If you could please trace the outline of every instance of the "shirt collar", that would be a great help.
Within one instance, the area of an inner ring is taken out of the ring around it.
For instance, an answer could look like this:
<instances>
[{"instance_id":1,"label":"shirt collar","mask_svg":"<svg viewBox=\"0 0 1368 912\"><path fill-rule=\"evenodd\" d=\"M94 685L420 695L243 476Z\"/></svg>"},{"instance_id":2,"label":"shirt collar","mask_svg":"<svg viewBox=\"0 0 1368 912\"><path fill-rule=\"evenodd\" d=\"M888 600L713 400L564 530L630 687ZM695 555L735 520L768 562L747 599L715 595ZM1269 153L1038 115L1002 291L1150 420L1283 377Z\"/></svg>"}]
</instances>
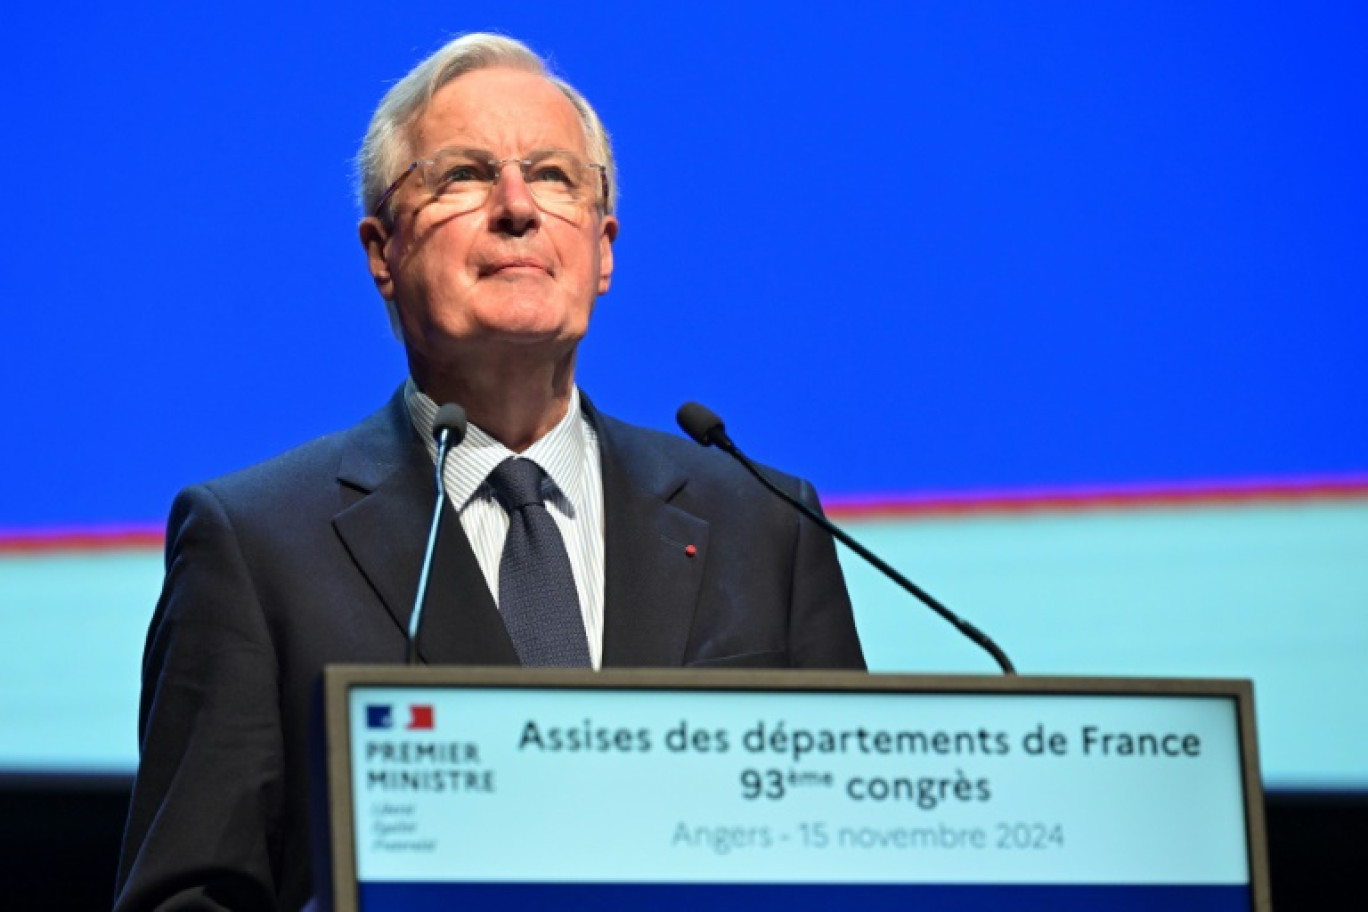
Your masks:
<instances>
[{"instance_id":1,"label":"shirt collar","mask_svg":"<svg viewBox=\"0 0 1368 912\"><path fill-rule=\"evenodd\" d=\"M585 473L586 431L578 387L573 385L566 414L549 432L520 454L515 453L473 423L469 425L464 439L449 455L444 476L449 499L458 512L478 493L492 470L507 458L517 456L532 460L546 472L555 494L559 494L573 516L581 511ZM435 464L437 448L432 429L438 407L410 378L406 381L404 393L411 420Z\"/></svg>"}]
</instances>

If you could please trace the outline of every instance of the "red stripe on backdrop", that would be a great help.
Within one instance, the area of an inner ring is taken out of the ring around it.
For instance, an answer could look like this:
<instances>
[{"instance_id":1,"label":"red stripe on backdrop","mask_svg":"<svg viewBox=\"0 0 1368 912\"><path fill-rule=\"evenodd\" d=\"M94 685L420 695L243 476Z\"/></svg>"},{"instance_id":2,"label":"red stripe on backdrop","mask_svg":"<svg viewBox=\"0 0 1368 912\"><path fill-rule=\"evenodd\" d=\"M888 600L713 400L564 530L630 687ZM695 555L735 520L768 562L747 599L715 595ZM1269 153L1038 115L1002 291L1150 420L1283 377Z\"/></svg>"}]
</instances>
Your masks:
<instances>
[{"instance_id":1,"label":"red stripe on backdrop","mask_svg":"<svg viewBox=\"0 0 1368 912\"><path fill-rule=\"evenodd\" d=\"M974 514L1005 514L1042 511L1055 512L1106 509L1132 509L1172 507L1190 507L1368 498L1368 475L1333 478L1280 479L1134 485L1134 486L901 495L839 495L823 499L824 508L833 519L887 519Z\"/></svg>"},{"instance_id":2,"label":"red stripe on backdrop","mask_svg":"<svg viewBox=\"0 0 1368 912\"><path fill-rule=\"evenodd\" d=\"M823 498L824 508L831 517L845 520L884 519L1034 512L1065 512L1105 509L1138 509L1160 507L1189 507L1368 498L1368 475L1330 478L1281 479L1085 488L913 494L863 495L839 495ZM0 554L36 554L54 552L160 549L164 542L162 527L133 525L29 530L0 530Z\"/></svg>"},{"instance_id":3,"label":"red stripe on backdrop","mask_svg":"<svg viewBox=\"0 0 1368 912\"><path fill-rule=\"evenodd\" d=\"M0 530L0 554L37 554L53 552L126 550L131 549L159 549L163 546L164 536L161 526L94 526L90 527L33 530Z\"/></svg>"}]
</instances>

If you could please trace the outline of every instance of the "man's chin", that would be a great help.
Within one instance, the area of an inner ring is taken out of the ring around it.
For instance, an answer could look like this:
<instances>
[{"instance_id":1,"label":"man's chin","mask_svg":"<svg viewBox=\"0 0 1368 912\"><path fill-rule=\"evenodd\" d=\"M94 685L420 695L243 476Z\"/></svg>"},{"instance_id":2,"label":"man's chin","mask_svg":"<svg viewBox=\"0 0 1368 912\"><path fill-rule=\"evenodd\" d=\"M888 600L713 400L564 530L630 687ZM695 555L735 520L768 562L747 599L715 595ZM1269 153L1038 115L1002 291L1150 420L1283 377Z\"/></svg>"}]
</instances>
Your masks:
<instances>
[{"instance_id":1,"label":"man's chin","mask_svg":"<svg viewBox=\"0 0 1368 912\"><path fill-rule=\"evenodd\" d=\"M430 351L447 353L449 357L469 359L478 353L516 354L521 357L540 355L549 360L555 360L575 349L584 336L584 329L573 329L563 325L531 322L491 322L479 325L474 331L459 338L448 336L429 337L431 341L427 347Z\"/></svg>"},{"instance_id":2,"label":"man's chin","mask_svg":"<svg viewBox=\"0 0 1368 912\"><path fill-rule=\"evenodd\" d=\"M584 333L569 332L560 326L552 328L536 327L491 327L486 336L486 342L529 353L543 351L550 357L556 357L568 350L573 350L583 338Z\"/></svg>"},{"instance_id":3,"label":"man's chin","mask_svg":"<svg viewBox=\"0 0 1368 912\"><path fill-rule=\"evenodd\" d=\"M542 302L511 301L478 314L479 335L485 340L504 344L532 346L562 343L577 343L587 331L587 317L579 318L558 308L549 307Z\"/></svg>"}]
</instances>

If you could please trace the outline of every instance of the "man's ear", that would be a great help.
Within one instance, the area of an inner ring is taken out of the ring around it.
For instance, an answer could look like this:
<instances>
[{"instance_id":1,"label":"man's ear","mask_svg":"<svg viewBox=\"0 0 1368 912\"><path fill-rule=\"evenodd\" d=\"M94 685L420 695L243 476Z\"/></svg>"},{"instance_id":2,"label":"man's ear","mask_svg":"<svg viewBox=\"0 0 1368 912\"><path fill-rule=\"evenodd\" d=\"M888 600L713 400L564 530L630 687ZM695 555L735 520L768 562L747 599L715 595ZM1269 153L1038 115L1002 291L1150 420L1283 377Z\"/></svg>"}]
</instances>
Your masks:
<instances>
[{"instance_id":1,"label":"man's ear","mask_svg":"<svg viewBox=\"0 0 1368 912\"><path fill-rule=\"evenodd\" d=\"M386 258L390 232L377 216L369 216L361 220L358 227L359 238L367 256L367 265L377 289L383 298L390 301L393 296L393 278Z\"/></svg>"},{"instance_id":2,"label":"man's ear","mask_svg":"<svg viewBox=\"0 0 1368 912\"><path fill-rule=\"evenodd\" d=\"M619 230L618 220L613 215L605 215L600 226L599 249L600 262L598 288L598 294L603 295L608 291L614 266L613 253L613 245Z\"/></svg>"}]
</instances>

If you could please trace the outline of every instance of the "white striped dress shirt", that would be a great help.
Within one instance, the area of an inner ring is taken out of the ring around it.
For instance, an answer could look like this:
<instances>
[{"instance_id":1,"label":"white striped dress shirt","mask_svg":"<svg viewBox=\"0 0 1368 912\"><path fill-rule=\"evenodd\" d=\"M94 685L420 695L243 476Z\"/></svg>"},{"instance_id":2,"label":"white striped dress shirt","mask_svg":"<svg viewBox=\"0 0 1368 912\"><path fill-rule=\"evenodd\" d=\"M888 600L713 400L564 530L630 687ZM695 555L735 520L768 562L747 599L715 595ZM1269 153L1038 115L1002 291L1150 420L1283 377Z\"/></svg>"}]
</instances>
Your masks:
<instances>
[{"instance_id":1,"label":"white striped dress shirt","mask_svg":"<svg viewBox=\"0 0 1368 912\"><path fill-rule=\"evenodd\" d=\"M490 472L506 459L516 455L534 461L549 476L542 484L546 505L563 538L572 569L593 668L602 667L604 561L602 472L597 436L581 409L579 390L574 387L565 417L547 434L522 453L517 455L472 423L464 439L448 456L443 474L448 496L469 541L497 606L499 597L499 568L510 519L486 480ZM437 449L432 430L438 406L409 379L404 392L413 425L425 442L435 467Z\"/></svg>"}]
</instances>

